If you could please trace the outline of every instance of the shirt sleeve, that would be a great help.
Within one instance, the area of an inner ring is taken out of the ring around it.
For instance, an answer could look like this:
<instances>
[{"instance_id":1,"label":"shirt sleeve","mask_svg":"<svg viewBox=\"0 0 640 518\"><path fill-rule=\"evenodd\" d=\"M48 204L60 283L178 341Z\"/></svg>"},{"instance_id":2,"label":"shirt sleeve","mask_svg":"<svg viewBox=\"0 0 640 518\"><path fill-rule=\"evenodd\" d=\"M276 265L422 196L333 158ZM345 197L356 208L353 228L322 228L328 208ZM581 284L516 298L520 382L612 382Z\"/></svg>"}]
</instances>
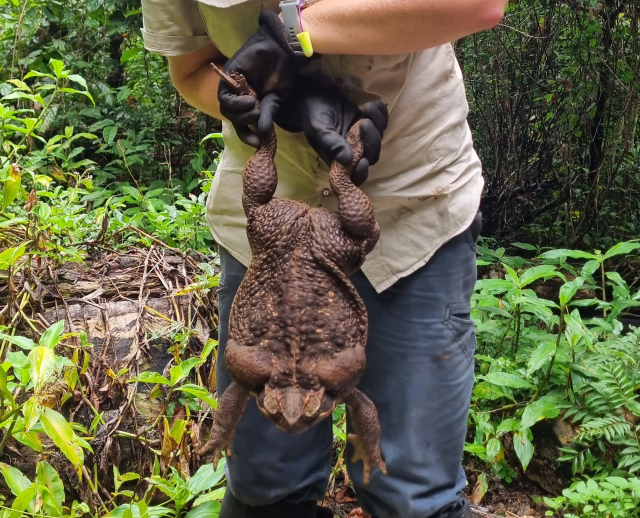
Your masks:
<instances>
[{"instance_id":1,"label":"shirt sleeve","mask_svg":"<svg viewBox=\"0 0 640 518\"><path fill-rule=\"evenodd\" d=\"M197 0L142 0L143 27L141 31L146 49L153 53L165 56L178 56L196 51L211 42L207 34L206 28L201 16Z\"/></svg>"}]
</instances>

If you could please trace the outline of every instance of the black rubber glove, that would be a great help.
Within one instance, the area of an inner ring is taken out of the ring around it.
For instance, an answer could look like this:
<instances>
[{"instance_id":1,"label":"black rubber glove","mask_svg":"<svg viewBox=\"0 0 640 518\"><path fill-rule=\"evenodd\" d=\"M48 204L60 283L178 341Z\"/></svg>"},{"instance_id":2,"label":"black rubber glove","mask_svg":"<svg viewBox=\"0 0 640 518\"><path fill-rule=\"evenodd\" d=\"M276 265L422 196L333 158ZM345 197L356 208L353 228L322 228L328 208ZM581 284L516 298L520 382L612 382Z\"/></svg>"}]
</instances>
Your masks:
<instances>
[{"instance_id":1,"label":"black rubber glove","mask_svg":"<svg viewBox=\"0 0 640 518\"><path fill-rule=\"evenodd\" d=\"M317 81L307 77L301 76L294 90L274 118L276 124L288 132L303 132L312 147L329 166L334 159L347 166L353 160L353 152L345 138L349 129L356 121L363 119L360 127L364 150L363 156L356 166L351 178L355 185L360 185L367 179L369 166L378 162L380 154L382 136L387 126L389 114L386 105L380 101L368 102L362 110L343 96L333 86L323 86ZM271 124L265 114L265 122Z\"/></svg>"},{"instance_id":2,"label":"black rubber glove","mask_svg":"<svg viewBox=\"0 0 640 518\"><path fill-rule=\"evenodd\" d=\"M235 72L243 74L249 84L255 91L260 101L260 107L256 109L254 100L249 96L238 96L231 86L221 80L218 92L221 114L233 124L241 141L254 147L259 146L260 138L249 129L249 125L257 125L259 133L265 133L271 129L274 117L282 103L292 90L299 76L299 71L311 60L303 56L296 56L287 41L285 26L274 12L263 10L259 17L259 30L225 63L224 72L230 74Z\"/></svg>"}]
</instances>

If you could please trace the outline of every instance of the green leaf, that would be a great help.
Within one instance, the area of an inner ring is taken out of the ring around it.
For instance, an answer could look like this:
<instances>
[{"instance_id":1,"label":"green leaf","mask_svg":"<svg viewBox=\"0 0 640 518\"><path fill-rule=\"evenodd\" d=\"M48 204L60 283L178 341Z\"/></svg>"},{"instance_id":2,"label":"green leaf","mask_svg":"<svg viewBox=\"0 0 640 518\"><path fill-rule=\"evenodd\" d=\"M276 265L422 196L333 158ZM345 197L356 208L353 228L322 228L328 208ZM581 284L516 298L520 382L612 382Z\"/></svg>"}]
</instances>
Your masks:
<instances>
[{"instance_id":1,"label":"green leaf","mask_svg":"<svg viewBox=\"0 0 640 518\"><path fill-rule=\"evenodd\" d=\"M534 373L547 363L556 351L556 341L548 341L540 344L529 357L528 363L527 376L529 376Z\"/></svg>"},{"instance_id":2,"label":"green leaf","mask_svg":"<svg viewBox=\"0 0 640 518\"><path fill-rule=\"evenodd\" d=\"M50 348L42 346L37 346L28 354L30 376L33 381L35 391L38 392L49 380L55 371L56 365L55 353Z\"/></svg>"},{"instance_id":3,"label":"green leaf","mask_svg":"<svg viewBox=\"0 0 640 518\"><path fill-rule=\"evenodd\" d=\"M69 424L63 416L57 412L44 406L40 419L45 432L73 465L79 475L84 461L84 453L78 439L79 439Z\"/></svg>"},{"instance_id":4,"label":"green leaf","mask_svg":"<svg viewBox=\"0 0 640 518\"><path fill-rule=\"evenodd\" d=\"M218 408L217 407L217 402L211 393L210 393L204 388L194 384L185 384L177 389L183 392L194 396L200 399L210 406L214 409Z\"/></svg>"},{"instance_id":5,"label":"green leaf","mask_svg":"<svg viewBox=\"0 0 640 518\"><path fill-rule=\"evenodd\" d=\"M4 182L3 189L3 211L7 209L10 204L15 200L20 191L21 183L21 174L20 169L12 164L9 166L8 175Z\"/></svg>"},{"instance_id":6,"label":"green leaf","mask_svg":"<svg viewBox=\"0 0 640 518\"><path fill-rule=\"evenodd\" d=\"M143 49L140 47L135 47L133 48L127 49L122 55L120 59L121 64L125 63L134 57L140 54L141 54Z\"/></svg>"},{"instance_id":7,"label":"green leaf","mask_svg":"<svg viewBox=\"0 0 640 518\"><path fill-rule=\"evenodd\" d=\"M515 242L510 244L512 246L526 250L530 251L534 251L538 249L534 246L526 243Z\"/></svg>"},{"instance_id":8,"label":"green leaf","mask_svg":"<svg viewBox=\"0 0 640 518\"><path fill-rule=\"evenodd\" d=\"M7 382L8 384L7 374L1 364L0 367L0 395L5 401L5 406L7 401L11 407L15 406L15 401L13 397L12 393L8 388Z\"/></svg>"},{"instance_id":9,"label":"green leaf","mask_svg":"<svg viewBox=\"0 0 640 518\"><path fill-rule=\"evenodd\" d=\"M582 277L589 277L593 275L600 267L600 262L597 260L591 260L587 262L586 262L583 267L581 273Z\"/></svg>"},{"instance_id":10,"label":"green leaf","mask_svg":"<svg viewBox=\"0 0 640 518\"><path fill-rule=\"evenodd\" d=\"M58 79L67 77L69 72L64 70L64 64L62 61L55 59L51 59L49 62L49 66L53 71L55 75Z\"/></svg>"},{"instance_id":11,"label":"green leaf","mask_svg":"<svg viewBox=\"0 0 640 518\"><path fill-rule=\"evenodd\" d=\"M34 397L31 397L25 404L23 408L24 418L24 428L27 433L33 428L38 421L40 416L41 411L41 407L36 402Z\"/></svg>"},{"instance_id":12,"label":"green leaf","mask_svg":"<svg viewBox=\"0 0 640 518\"><path fill-rule=\"evenodd\" d=\"M520 287L524 287L538 279L543 278L547 278L561 275L556 270L555 266L551 265L540 265L528 269L523 272L520 277Z\"/></svg>"},{"instance_id":13,"label":"green leaf","mask_svg":"<svg viewBox=\"0 0 640 518\"><path fill-rule=\"evenodd\" d=\"M201 505L190 510L185 516L185 518L218 518L220 510L221 504L216 501L207 501Z\"/></svg>"},{"instance_id":14,"label":"green leaf","mask_svg":"<svg viewBox=\"0 0 640 518\"><path fill-rule=\"evenodd\" d=\"M213 464L209 463L201 466L189 481L188 485L190 493L194 495L211 488L221 482L225 474L225 469L226 459L222 457L217 470L213 470Z\"/></svg>"},{"instance_id":15,"label":"green leaf","mask_svg":"<svg viewBox=\"0 0 640 518\"><path fill-rule=\"evenodd\" d=\"M65 321L61 320L51 325L43 334L39 342L40 345L53 349L59 342L61 336L64 330Z\"/></svg>"},{"instance_id":16,"label":"green leaf","mask_svg":"<svg viewBox=\"0 0 640 518\"><path fill-rule=\"evenodd\" d=\"M36 488L33 484L32 486L25 489L16 497L11 508L11 513L9 514L9 518L19 518L23 517L23 513L27 508L34 509L32 504L35 498L36 494Z\"/></svg>"},{"instance_id":17,"label":"green leaf","mask_svg":"<svg viewBox=\"0 0 640 518\"><path fill-rule=\"evenodd\" d=\"M171 367L170 372L171 384L172 386L186 378L194 367L201 364L205 362L204 358L196 357L194 358L190 358L184 361L177 366ZM174 368L176 369L175 374L175 380L174 377Z\"/></svg>"},{"instance_id":18,"label":"green leaf","mask_svg":"<svg viewBox=\"0 0 640 518\"><path fill-rule=\"evenodd\" d=\"M135 382L150 383L166 385L170 385L169 380L160 374L155 372L146 371L141 373L136 377L131 378L128 382Z\"/></svg>"},{"instance_id":19,"label":"green leaf","mask_svg":"<svg viewBox=\"0 0 640 518\"><path fill-rule=\"evenodd\" d=\"M61 92L77 94L78 94L86 96L95 106L95 102L91 94L87 91L82 91L70 88L65 87L60 89Z\"/></svg>"},{"instance_id":20,"label":"green leaf","mask_svg":"<svg viewBox=\"0 0 640 518\"><path fill-rule=\"evenodd\" d=\"M501 387L506 387L518 389L519 388L535 388L532 384L520 376L514 374L503 372L491 372L482 377L488 382Z\"/></svg>"},{"instance_id":21,"label":"green leaf","mask_svg":"<svg viewBox=\"0 0 640 518\"><path fill-rule=\"evenodd\" d=\"M573 280L566 283L560 288L559 293L559 298L561 306L566 306L576 293L579 288L585 283L585 279L581 277L578 277Z\"/></svg>"},{"instance_id":22,"label":"green leaf","mask_svg":"<svg viewBox=\"0 0 640 518\"><path fill-rule=\"evenodd\" d=\"M636 242L623 242L615 245L607 251L604 255L605 260L615 256L620 255L627 254L635 250L640 249L640 243Z\"/></svg>"},{"instance_id":23,"label":"green leaf","mask_svg":"<svg viewBox=\"0 0 640 518\"><path fill-rule=\"evenodd\" d=\"M521 421L521 427L523 430L532 426L537 422L543 419L551 419L556 417L559 415L560 409L555 401L553 400L543 398L528 405L524 410Z\"/></svg>"},{"instance_id":24,"label":"green leaf","mask_svg":"<svg viewBox=\"0 0 640 518\"><path fill-rule=\"evenodd\" d=\"M483 400L495 400L504 397L513 401L514 399L513 395L510 389L491 384L486 381L480 381L474 386L473 393L476 398Z\"/></svg>"},{"instance_id":25,"label":"green leaf","mask_svg":"<svg viewBox=\"0 0 640 518\"><path fill-rule=\"evenodd\" d=\"M0 470L7 485L14 496L17 496L32 485L31 481L16 468L0 462Z\"/></svg>"},{"instance_id":26,"label":"green leaf","mask_svg":"<svg viewBox=\"0 0 640 518\"><path fill-rule=\"evenodd\" d=\"M110 126L108 126L104 128L103 133L103 138L105 142L107 145L111 145L113 142L116 136L118 130L118 126L114 125Z\"/></svg>"},{"instance_id":27,"label":"green leaf","mask_svg":"<svg viewBox=\"0 0 640 518\"><path fill-rule=\"evenodd\" d=\"M211 133L207 135L200 141L200 144L204 143L206 140L215 139L219 141L223 141L223 137L222 133Z\"/></svg>"},{"instance_id":28,"label":"green leaf","mask_svg":"<svg viewBox=\"0 0 640 518\"><path fill-rule=\"evenodd\" d=\"M87 89L87 84L85 79L81 76L77 74L72 74L68 76L68 79L77 83L83 86L86 91Z\"/></svg>"},{"instance_id":29,"label":"green leaf","mask_svg":"<svg viewBox=\"0 0 640 518\"><path fill-rule=\"evenodd\" d=\"M0 333L0 340L4 340L25 350L29 350L33 349L36 345L32 340L26 337L5 335L5 334Z\"/></svg>"},{"instance_id":30,"label":"green leaf","mask_svg":"<svg viewBox=\"0 0 640 518\"><path fill-rule=\"evenodd\" d=\"M48 488L50 496L50 501L49 505L53 506L60 514L62 511L62 506L65 499L64 486L57 472L50 464L45 461L39 461L36 467L36 482Z\"/></svg>"},{"instance_id":31,"label":"green leaf","mask_svg":"<svg viewBox=\"0 0 640 518\"><path fill-rule=\"evenodd\" d=\"M222 500L224 496L226 491L226 487L220 487L208 493L201 495L195 499L193 503L193 507L196 507L206 502L214 500L218 501Z\"/></svg>"},{"instance_id":32,"label":"green leaf","mask_svg":"<svg viewBox=\"0 0 640 518\"><path fill-rule=\"evenodd\" d=\"M579 250L561 249L557 249L555 250L551 250L544 253L539 256L541 259L548 260L554 260L570 258L583 259L598 260L598 256L585 252Z\"/></svg>"},{"instance_id":33,"label":"green leaf","mask_svg":"<svg viewBox=\"0 0 640 518\"><path fill-rule=\"evenodd\" d=\"M487 443L486 450L486 454L489 460L493 460L499 453L502 446L501 441L496 438L491 438Z\"/></svg>"},{"instance_id":34,"label":"green leaf","mask_svg":"<svg viewBox=\"0 0 640 518\"><path fill-rule=\"evenodd\" d=\"M517 456L520 461L524 471L526 471L526 469L533 456L534 448L528 436L528 430L523 432L517 432L513 434L513 442L515 451Z\"/></svg>"}]
</instances>

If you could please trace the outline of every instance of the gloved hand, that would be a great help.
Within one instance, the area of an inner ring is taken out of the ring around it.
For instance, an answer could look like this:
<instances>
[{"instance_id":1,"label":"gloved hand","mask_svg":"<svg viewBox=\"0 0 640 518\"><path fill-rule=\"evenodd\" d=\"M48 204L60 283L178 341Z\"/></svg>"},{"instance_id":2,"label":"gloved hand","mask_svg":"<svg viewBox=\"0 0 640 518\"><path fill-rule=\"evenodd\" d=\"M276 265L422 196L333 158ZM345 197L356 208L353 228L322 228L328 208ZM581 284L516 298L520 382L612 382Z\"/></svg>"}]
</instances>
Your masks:
<instances>
[{"instance_id":1,"label":"gloved hand","mask_svg":"<svg viewBox=\"0 0 640 518\"><path fill-rule=\"evenodd\" d=\"M259 17L259 30L225 63L224 72L230 74L235 72L243 74L249 84L256 93L261 104L257 109L254 100L249 96L238 96L231 86L221 81L218 91L221 114L232 123L241 141L253 147L258 147L260 138L249 129L249 125L257 125L260 133L265 133L271 129L273 118L281 105L293 88L299 76L299 70L309 62L309 58L295 55L287 40L285 28L278 16L274 12L263 10Z\"/></svg>"},{"instance_id":2,"label":"gloved hand","mask_svg":"<svg viewBox=\"0 0 640 518\"><path fill-rule=\"evenodd\" d=\"M387 126L389 114L386 105L380 101L368 102L362 110L343 96L333 86L324 86L310 78L301 76L294 90L276 114L273 120L284 130L292 132L303 132L312 147L329 166L334 159L347 166L353 160L353 151L345 138L348 131L355 122L362 118L360 129L365 153L356 166L352 175L352 180L355 185L360 185L367 179L369 166L378 162L380 154L382 136ZM263 114L265 124L270 124L269 114Z\"/></svg>"}]
</instances>

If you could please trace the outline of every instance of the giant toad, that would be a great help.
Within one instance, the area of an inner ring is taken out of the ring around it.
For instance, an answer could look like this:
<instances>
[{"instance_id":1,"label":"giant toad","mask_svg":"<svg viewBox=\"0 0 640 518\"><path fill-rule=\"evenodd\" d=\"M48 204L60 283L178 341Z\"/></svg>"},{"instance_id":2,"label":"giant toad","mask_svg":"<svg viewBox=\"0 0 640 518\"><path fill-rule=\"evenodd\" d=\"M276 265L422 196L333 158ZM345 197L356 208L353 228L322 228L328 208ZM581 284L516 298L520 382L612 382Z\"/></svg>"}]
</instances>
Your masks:
<instances>
[{"instance_id":1,"label":"giant toad","mask_svg":"<svg viewBox=\"0 0 640 518\"><path fill-rule=\"evenodd\" d=\"M355 433L348 438L355 446L354 462L361 459L364 464L364 479L367 484L373 465L386 474L379 447L380 429L376 409L368 397L356 388L364 370L368 318L364 303L349 280L376 244L380 232L370 200L350 180L352 171L364 152L357 122L345 137L355 152L351 167L333 162L330 172L330 186L340 202L338 214L322 208L311 208L303 203L274 197L278 179L274 160L277 143L274 129L267 135L244 168L242 204L247 218L247 234L253 258L232 304L225 361L233 381L220 399L209 441L201 448L200 453L214 450L214 466L218 463L223 449L230 455L235 426L241 417L250 397L255 396L260 411L280 429L292 435L303 432L330 415L337 404L345 402L350 411ZM255 95L241 74L227 76L216 68L217 72L242 95Z\"/></svg>"}]
</instances>

